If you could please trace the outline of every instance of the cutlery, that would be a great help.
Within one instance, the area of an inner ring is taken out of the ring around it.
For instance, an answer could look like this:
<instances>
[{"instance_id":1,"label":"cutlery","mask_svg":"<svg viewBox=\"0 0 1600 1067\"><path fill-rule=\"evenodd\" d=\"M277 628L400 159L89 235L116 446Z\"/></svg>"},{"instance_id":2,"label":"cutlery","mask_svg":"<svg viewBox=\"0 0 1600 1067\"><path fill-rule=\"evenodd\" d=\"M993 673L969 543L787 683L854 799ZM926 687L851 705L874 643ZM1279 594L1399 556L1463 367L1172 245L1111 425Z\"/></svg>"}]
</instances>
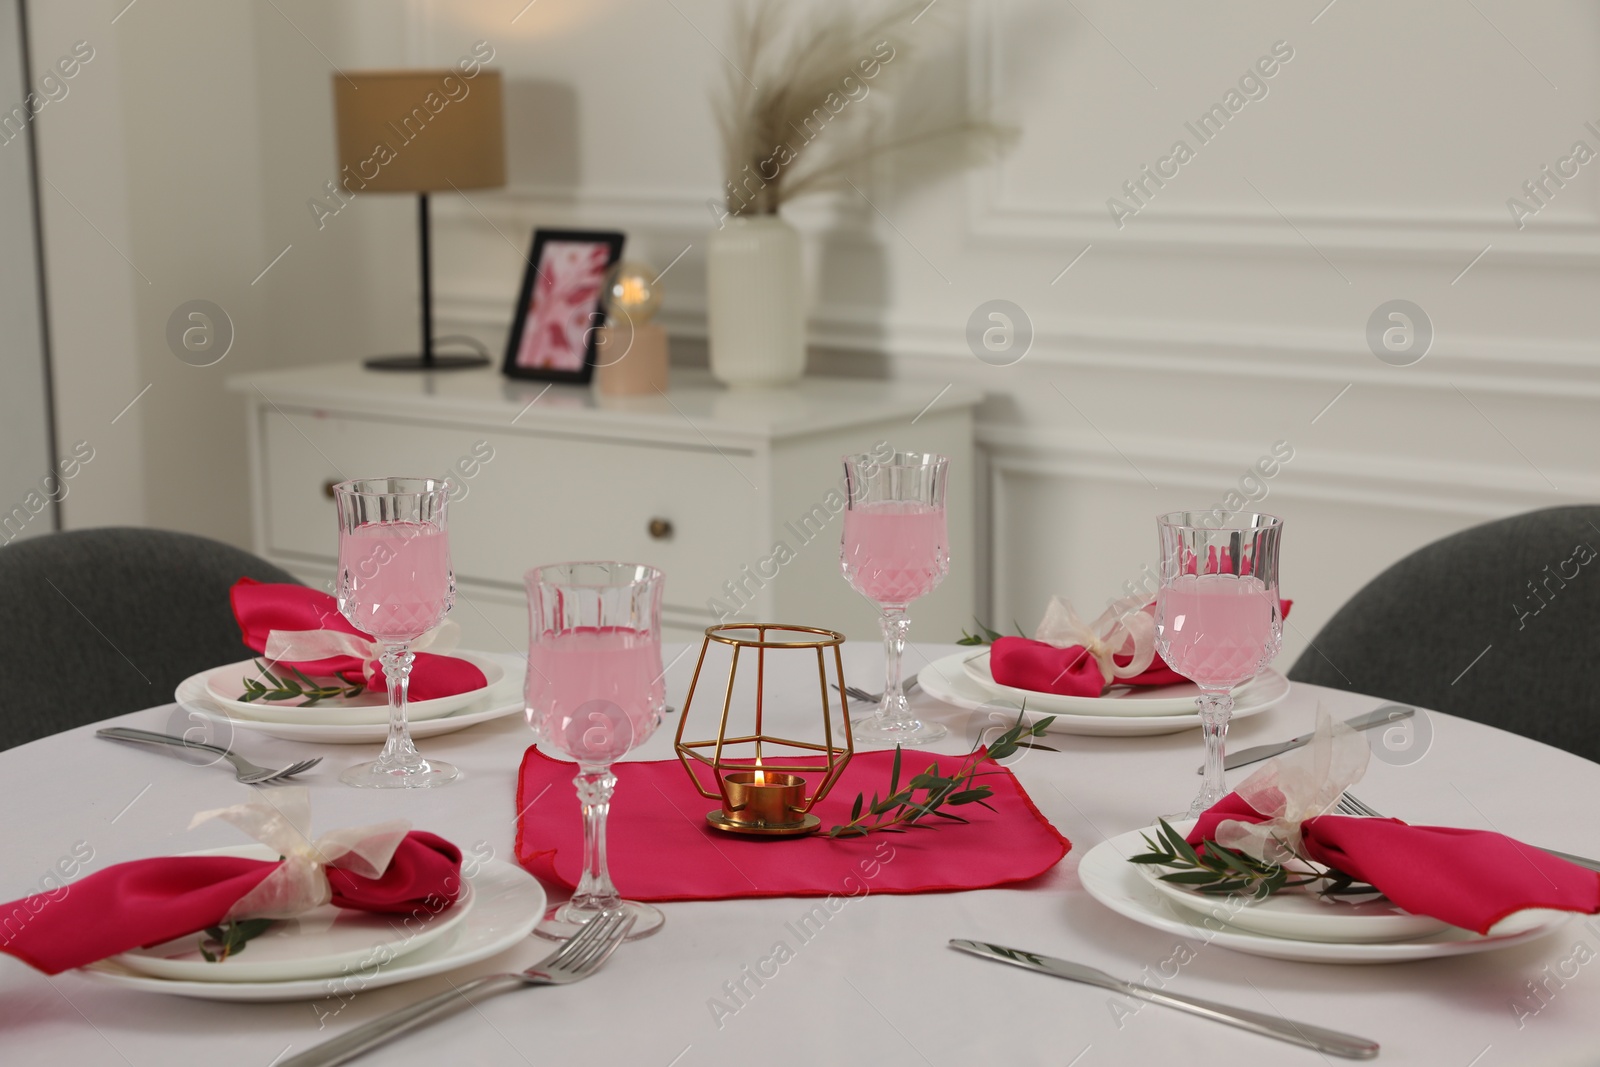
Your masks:
<instances>
[{"instance_id":1,"label":"cutlery","mask_svg":"<svg viewBox=\"0 0 1600 1067\"><path fill-rule=\"evenodd\" d=\"M283 779L302 773L321 762L321 757L300 761L278 770L259 766L221 747L180 737L130 728L113 727L97 730L96 735L103 738L210 752L227 760L235 767L237 780L242 783L256 785Z\"/></svg>"},{"instance_id":2,"label":"cutlery","mask_svg":"<svg viewBox=\"0 0 1600 1067\"><path fill-rule=\"evenodd\" d=\"M1092 967L1044 955L971 940L951 939L948 944L957 950L1042 973L1103 988L1117 993L1142 999L1325 1053L1351 1059L1373 1059L1379 1054L1379 1044L1363 1038L1273 1015L1233 1007L1197 998L1182 996L1134 983L1125 982Z\"/></svg>"},{"instance_id":3,"label":"cutlery","mask_svg":"<svg viewBox=\"0 0 1600 1067\"><path fill-rule=\"evenodd\" d=\"M615 910L596 917L546 959L521 972L485 976L463 984L383 1016L281 1062L281 1067L334 1067L462 1005L470 1005L467 994L481 990L499 992L523 986L563 985L579 981L596 972L627 936L634 923L634 916Z\"/></svg>"},{"instance_id":4,"label":"cutlery","mask_svg":"<svg viewBox=\"0 0 1600 1067\"><path fill-rule=\"evenodd\" d=\"M858 687L847 685L842 690L848 697L862 703L873 704L882 703L883 693L874 694ZM919 679L913 678L903 689L904 694L908 696L919 687ZM841 690L837 684L831 684L832 689Z\"/></svg>"},{"instance_id":5,"label":"cutlery","mask_svg":"<svg viewBox=\"0 0 1600 1067\"><path fill-rule=\"evenodd\" d=\"M1349 793L1344 793L1336 804L1336 810L1342 814L1374 818L1386 818L1378 812ZM1593 871L1600 871L1600 861L1539 846L1530 846L1548 854Z\"/></svg>"},{"instance_id":6,"label":"cutlery","mask_svg":"<svg viewBox=\"0 0 1600 1067\"><path fill-rule=\"evenodd\" d=\"M1302 746L1309 742L1315 734L1307 733L1281 743L1250 747L1230 754L1226 757L1224 767L1229 770L1278 755ZM1396 704L1389 704L1367 713L1345 720L1344 725L1356 730L1364 730L1402 720L1415 714L1414 708ZM1197 774L1204 774L1203 766L1197 769Z\"/></svg>"}]
</instances>

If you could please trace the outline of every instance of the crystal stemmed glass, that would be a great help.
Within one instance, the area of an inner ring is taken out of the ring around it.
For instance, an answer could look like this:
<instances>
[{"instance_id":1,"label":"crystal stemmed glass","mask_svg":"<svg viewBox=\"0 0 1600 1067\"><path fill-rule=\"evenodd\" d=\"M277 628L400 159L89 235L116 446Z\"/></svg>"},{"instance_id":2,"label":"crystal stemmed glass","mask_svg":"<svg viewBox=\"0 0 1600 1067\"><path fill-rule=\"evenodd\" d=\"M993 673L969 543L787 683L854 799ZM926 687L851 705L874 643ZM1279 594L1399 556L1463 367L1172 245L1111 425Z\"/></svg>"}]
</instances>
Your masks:
<instances>
[{"instance_id":1,"label":"crystal stemmed glass","mask_svg":"<svg viewBox=\"0 0 1600 1067\"><path fill-rule=\"evenodd\" d=\"M1281 649L1282 623L1279 598L1279 561L1282 519L1267 514L1222 515L1216 512L1176 512L1158 517L1161 565L1155 615L1157 649L1170 668L1198 685L1203 693L1197 700L1206 749L1203 784L1186 817L1195 818L1225 796L1224 761L1226 735L1233 705L1232 690L1256 676Z\"/></svg>"},{"instance_id":2,"label":"crystal stemmed glass","mask_svg":"<svg viewBox=\"0 0 1600 1067\"><path fill-rule=\"evenodd\" d=\"M386 745L376 760L352 766L341 775L342 782L358 787L417 788L441 785L458 777L455 766L426 759L416 750L410 735L406 712L409 678L414 658L409 644L442 623L454 602L455 586L449 558L447 527L448 483L430 478L378 478L343 482L334 487L339 524L337 605L347 621L379 642L389 698L389 727Z\"/></svg>"},{"instance_id":3,"label":"crystal stemmed glass","mask_svg":"<svg viewBox=\"0 0 1600 1067\"><path fill-rule=\"evenodd\" d=\"M629 940L645 937L659 929L665 918L654 906L622 900L608 873L605 824L616 779L611 764L652 735L664 716L664 682L659 638L663 572L644 565L612 562L578 562L540 566L525 575L530 614L530 642L524 702L529 723L538 741L577 762L580 771L574 780L582 807L585 827L583 874L570 900L549 910L535 933L564 941L600 913L623 910L636 916Z\"/></svg>"},{"instance_id":4,"label":"crystal stemmed glass","mask_svg":"<svg viewBox=\"0 0 1600 1067\"><path fill-rule=\"evenodd\" d=\"M932 591L948 572L949 562L945 499L949 458L940 454L896 453L886 460L867 454L843 456L848 494L841 548L841 571L854 589L878 605L885 646L885 692L875 713L851 723L855 742L916 745L938 741L948 733L943 725L921 722L912 715L902 687L902 658L909 624L908 604Z\"/></svg>"}]
</instances>

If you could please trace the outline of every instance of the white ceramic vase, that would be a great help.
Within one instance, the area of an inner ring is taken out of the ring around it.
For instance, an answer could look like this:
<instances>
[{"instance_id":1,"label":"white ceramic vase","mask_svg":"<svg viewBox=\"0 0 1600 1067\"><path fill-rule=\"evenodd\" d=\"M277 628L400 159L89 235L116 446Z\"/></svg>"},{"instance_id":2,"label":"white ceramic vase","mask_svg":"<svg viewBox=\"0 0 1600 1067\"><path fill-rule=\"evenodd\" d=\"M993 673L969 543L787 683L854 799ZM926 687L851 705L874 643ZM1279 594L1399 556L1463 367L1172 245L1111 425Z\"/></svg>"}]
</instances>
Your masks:
<instances>
[{"instance_id":1,"label":"white ceramic vase","mask_svg":"<svg viewBox=\"0 0 1600 1067\"><path fill-rule=\"evenodd\" d=\"M799 232L777 215L730 216L709 236L707 267L710 368L714 377L730 386L782 386L798 381L805 371L805 318Z\"/></svg>"}]
</instances>

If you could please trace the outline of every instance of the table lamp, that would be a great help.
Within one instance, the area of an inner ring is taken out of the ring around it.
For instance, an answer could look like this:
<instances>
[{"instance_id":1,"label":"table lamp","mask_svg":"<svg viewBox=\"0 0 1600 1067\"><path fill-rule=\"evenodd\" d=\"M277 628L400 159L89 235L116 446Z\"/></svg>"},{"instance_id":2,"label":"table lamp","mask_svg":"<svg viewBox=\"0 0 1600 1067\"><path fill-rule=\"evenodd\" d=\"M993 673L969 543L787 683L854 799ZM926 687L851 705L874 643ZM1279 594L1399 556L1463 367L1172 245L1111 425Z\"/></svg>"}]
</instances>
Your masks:
<instances>
[{"instance_id":1,"label":"table lamp","mask_svg":"<svg viewBox=\"0 0 1600 1067\"><path fill-rule=\"evenodd\" d=\"M484 366L490 362L486 355L435 354L432 328L429 193L501 187L505 182L501 79L499 72L482 69L470 79L454 68L421 70L345 72L333 76L341 186L352 193L403 192L418 194L421 295L421 353L370 358L364 365L378 370L437 370Z\"/></svg>"}]
</instances>

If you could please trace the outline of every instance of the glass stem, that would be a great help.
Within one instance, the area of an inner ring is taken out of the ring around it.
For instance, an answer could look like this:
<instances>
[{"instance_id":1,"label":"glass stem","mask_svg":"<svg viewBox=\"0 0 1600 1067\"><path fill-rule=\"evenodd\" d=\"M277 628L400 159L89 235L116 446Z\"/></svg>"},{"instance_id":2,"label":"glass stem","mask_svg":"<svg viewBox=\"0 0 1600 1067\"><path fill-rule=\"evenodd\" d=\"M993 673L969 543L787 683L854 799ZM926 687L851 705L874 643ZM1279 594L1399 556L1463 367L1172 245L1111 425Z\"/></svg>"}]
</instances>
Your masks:
<instances>
[{"instance_id":1,"label":"glass stem","mask_svg":"<svg viewBox=\"0 0 1600 1067\"><path fill-rule=\"evenodd\" d=\"M617 779L608 769L595 771L584 770L573 780L584 812L584 850L583 873L570 902L570 907L586 911L598 911L618 907L621 899L609 876L606 847L606 826L610 800Z\"/></svg>"},{"instance_id":2,"label":"glass stem","mask_svg":"<svg viewBox=\"0 0 1600 1067\"><path fill-rule=\"evenodd\" d=\"M1220 801L1227 792L1224 775L1225 743L1233 702L1230 690L1218 692L1205 691L1197 701L1205 745L1204 782L1196 804L1196 814Z\"/></svg>"},{"instance_id":3,"label":"glass stem","mask_svg":"<svg viewBox=\"0 0 1600 1067\"><path fill-rule=\"evenodd\" d=\"M384 645L380 660L386 678L389 701L389 719L387 740L378 760L380 764L399 766L414 766L422 761L410 738L407 720L407 706L409 679L415 656L404 643L389 643Z\"/></svg>"},{"instance_id":4,"label":"glass stem","mask_svg":"<svg viewBox=\"0 0 1600 1067\"><path fill-rule=\"evenodd\" d=\"M910 622L904 608L884 608L880 620L884 638L885 654L885 691L877 713L880 718L896 724L909 722L911 718L908 704L902 687L903 655Z\"/></svg>"}]
</instances>

